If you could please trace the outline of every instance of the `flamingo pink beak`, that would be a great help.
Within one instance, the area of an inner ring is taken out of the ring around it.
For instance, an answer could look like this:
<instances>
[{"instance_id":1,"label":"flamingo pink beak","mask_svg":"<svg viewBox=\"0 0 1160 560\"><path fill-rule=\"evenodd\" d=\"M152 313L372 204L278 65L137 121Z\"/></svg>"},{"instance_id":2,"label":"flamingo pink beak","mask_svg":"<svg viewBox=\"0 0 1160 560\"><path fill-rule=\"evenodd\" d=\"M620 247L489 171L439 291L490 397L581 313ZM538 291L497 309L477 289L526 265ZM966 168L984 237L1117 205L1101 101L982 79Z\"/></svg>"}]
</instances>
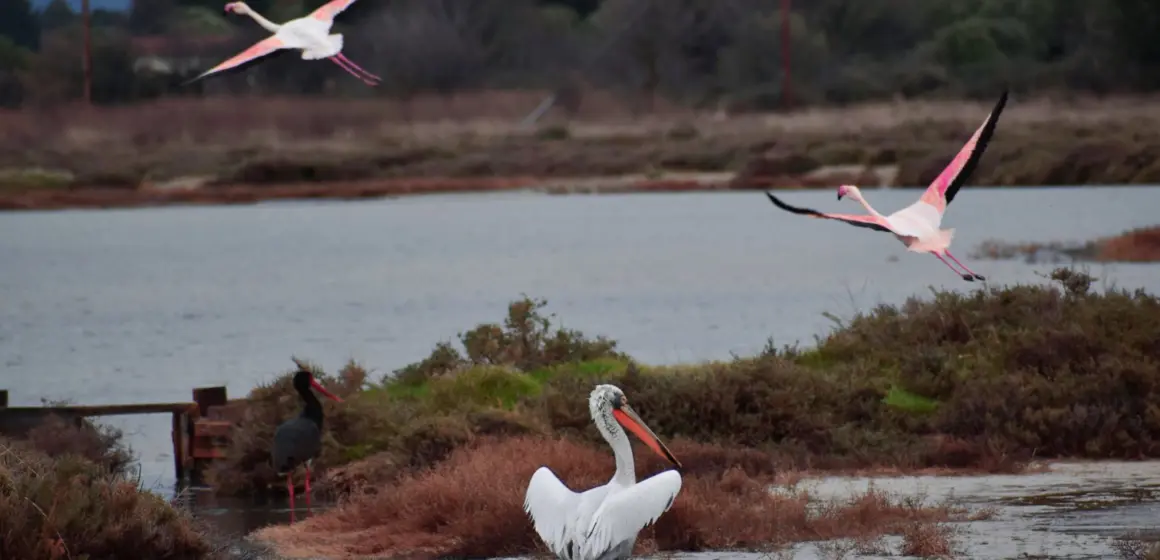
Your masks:
<instances>
[{"instance_id":1,"label":"flamingo pink beak","mask_svg":"<svg viewBox=\"0 0 1160 560\"><path fill-rule=\"evenodd\" d=\"M230 13L234 11L234 4L232 3L226 3L224 7L224 12L226 13Z\"/></svg>"}]
</instances>

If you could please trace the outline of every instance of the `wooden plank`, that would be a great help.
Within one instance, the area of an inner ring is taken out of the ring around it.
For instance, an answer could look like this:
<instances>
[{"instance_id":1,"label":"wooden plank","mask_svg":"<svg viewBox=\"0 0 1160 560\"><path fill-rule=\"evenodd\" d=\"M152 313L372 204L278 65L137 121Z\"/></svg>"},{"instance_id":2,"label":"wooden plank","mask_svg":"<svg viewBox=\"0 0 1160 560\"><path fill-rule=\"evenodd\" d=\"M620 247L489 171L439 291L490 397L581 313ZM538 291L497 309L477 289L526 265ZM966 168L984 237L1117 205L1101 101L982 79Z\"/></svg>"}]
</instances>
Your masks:
<instances>
[{"instance_id":1,"label":"wooden plank","mask_svg":"<svg viewBox=\"0 0 1160 560\"><path fill-rule=\"evenodd\" d=\"M186 413L197 407L195 403L151 403L147 404L109 405L81 406L37 407L5 407L1 413L9 412L21 414L57 414L65 416L108 416L146 414L163 414Z\"/></svg>"},{"instance_id":2,"label":"wooden plank","mask_svg":"<svg viewBox=\"0 0 1160 560\"><path fill-rule=\"evenodd\" d=\"M236 423L242 420L245 410L248 405L248 401L244 399L235 399L222 404L208 407L208 412L204 417L216 420L223 420Z\"/></svg>"},{"instance_id":3,"label":"wooden plank","mask_svg":"<svg viewBox=\"0 0 1160 560\"><path fill-rule=\"evenodd\" d=\"M8 405L8 390L0 390L0 408L6 408Z\"/></svg>"},{"instance_id":4,"label":"wooden plank","mask_svg":"<svg viewBox=\"0 0 1160 560\"><path fill-rule=\"evenodd\" d=\"M194 424L194 437L228 437L231 435L233 424L227 421L199 419Z\"/></svg>"},{"instance_id":5,"label":"wooden plank","mask_svg":"<svg viewBox=\"0 0 1160 560\"><path fill-rule=\"evenodd\" d=\"M192 456L195 459L224 459L226 456L225 450L219 448L196 445L193 449Z\"/></svg>"}]
</instances>

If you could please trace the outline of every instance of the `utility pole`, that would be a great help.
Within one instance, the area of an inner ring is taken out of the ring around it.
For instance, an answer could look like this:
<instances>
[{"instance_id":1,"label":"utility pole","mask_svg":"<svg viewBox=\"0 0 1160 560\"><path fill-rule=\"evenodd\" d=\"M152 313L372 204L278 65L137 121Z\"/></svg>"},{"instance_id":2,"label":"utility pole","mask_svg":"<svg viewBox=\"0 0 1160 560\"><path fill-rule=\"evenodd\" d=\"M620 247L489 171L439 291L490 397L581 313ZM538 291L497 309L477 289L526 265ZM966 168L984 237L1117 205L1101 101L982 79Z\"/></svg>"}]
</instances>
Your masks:
<instances>
[{"instance_id":1,"label":"utility pole","mask_svg":"<svg viewBox=\"0 0 1160 560\"><path fill-rule=\"evenodd\" d=\"M84 49L83 58L84 86L84 96L87 106L92 104L91 94L92 86L92 62L91 39L90 0L82 0L82 17Z\"/></svg>"},{"instance_id":2,"label":"utility pole","mask_svg":"<svg viewBox=\"0 0 1160 560\"><path fill-rule=\"evenodd\" d=\"M782 49L783 83L783 109L789 109L793 102L792 74L791 73L791 28L790 24L791 4L791 0L782 0L781 5Z\"/></svg>"}]
</instances>

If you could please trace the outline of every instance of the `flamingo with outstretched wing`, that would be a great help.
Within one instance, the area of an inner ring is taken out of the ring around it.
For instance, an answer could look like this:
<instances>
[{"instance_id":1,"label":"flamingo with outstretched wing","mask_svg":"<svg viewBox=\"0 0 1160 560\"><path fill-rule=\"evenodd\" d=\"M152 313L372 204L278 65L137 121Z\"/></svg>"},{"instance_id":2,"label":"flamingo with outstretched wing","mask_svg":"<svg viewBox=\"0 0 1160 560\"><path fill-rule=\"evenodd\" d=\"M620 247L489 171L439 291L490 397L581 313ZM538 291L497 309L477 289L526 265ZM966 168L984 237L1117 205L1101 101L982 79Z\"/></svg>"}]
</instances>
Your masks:
<instances>
[{"instance_id":1,"label":"flamingo with outstretched wing","mask_svg":"<svg viewBox=\"0 0 1160 560\"><path fill-rule=\"evenodd\" d=\"M232 2L225 5L225 11L249 16L273 35L205 72L187 83L193 82L209 75L236 67L282 49L297 49L302 51L302 60L328 59L368 85L375 86L382 79L368 72L350 60L341 52L343 47L343 34L329 34L334 18L357 0L332 0L307 16L289 21L280 25L272 22L259 14L243 2Z\"/></svg>"},{"instance_id":2,"label":"flamingo with outstretched wing","mask_svg":"<svg viewBox=\"0 0 1160 560\"><path fill-rule=\"evenodd\" d=\"M777 207L790 212L817 218L839 220L855 226L894 234L910 251L931 253L967 281L986 279L982 276L970 270L948 251L955 229L940 230L941 221L947 207L978 164L994 132L1000 115L1006 104L1008 94L1005 90L988 117L950 163L928 187L918 201L888 216L881 215L864 199L859 189L851 184L838 186L837 199L848 197L857 201L868 211L868 215L827 213L788 205L767 191L767 196ZM965 273L958 270L947 261L944 256L959 265Z\"/></svg>"}]
</instances>

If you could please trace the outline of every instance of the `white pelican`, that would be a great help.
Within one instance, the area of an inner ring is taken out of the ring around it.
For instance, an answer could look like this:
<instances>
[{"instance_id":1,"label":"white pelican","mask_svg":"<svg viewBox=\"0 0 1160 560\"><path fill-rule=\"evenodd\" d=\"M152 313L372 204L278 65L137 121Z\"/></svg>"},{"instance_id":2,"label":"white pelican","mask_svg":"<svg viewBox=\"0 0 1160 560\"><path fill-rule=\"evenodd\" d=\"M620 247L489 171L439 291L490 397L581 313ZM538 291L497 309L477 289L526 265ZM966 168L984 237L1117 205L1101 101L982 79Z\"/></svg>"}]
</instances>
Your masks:
<instances>
[{"instance_id":1,"label":"white pelican","mask_svg":"<svg viewBox=\"0 0 1160 560\"><path fill-rule=\"evenodd\" d=\"M653 522L671 506L681 486L681 476L677 470L668 470L636 484L631 444L623 428L630 430L659 455L680 469L680 463L630 406L622 390L614 385L597 385L590 395L589 404L591 415L599 430L615 452L616 472L607 484L579 493L573 492L562 483L548 467L540 467L531 478L525 499L525 511L529 513L537 533L560 560L611 560L628 558L641 529Z\"/></svg>"},{"instance_id":2,"label":"white pelican","mask_svg":"<svg viewBox=\"0 0 1160 560\"><path fill-rule=\"evenodd\" d=\"M330 34L334 17L352 5L357 0L332 0L308 15L279 25L269 21L243 2L230 2L225 5L224 11L249 16L273 35L189 81L192 82L214 73L236 67L281 49L296 49L302 51L301 57L305 60L328 59L368 85L375 86L381 79L365 70L350 60L341 52L343 47L343 34Z\"/></svg>"},{"instance_id":3,"label":"white pelican","mask_svg":"<svg viewBox=\"0 0 1160 560\"><path fill-rule=\"evenodd\" d=\"M858 188L852 185L838 186L837 197L840 201L845 195L860 203L870 215L825 213L806 208L794 207L784 203L767 191L767 196L778 207L787 211L812 217L839 220L856 226L894 234L910 251L931 253L966 281L985 280L982 276L970 270L948 251L955 229L940 230L941 221L947 207L977 165L993 133L1008 96L1005 90L991 113L951 162L928 187L918 201L887 216L882 215L869 205ZM963 271L956 270L943 256L961 266Z\"/></svg>"}]
</instances>

